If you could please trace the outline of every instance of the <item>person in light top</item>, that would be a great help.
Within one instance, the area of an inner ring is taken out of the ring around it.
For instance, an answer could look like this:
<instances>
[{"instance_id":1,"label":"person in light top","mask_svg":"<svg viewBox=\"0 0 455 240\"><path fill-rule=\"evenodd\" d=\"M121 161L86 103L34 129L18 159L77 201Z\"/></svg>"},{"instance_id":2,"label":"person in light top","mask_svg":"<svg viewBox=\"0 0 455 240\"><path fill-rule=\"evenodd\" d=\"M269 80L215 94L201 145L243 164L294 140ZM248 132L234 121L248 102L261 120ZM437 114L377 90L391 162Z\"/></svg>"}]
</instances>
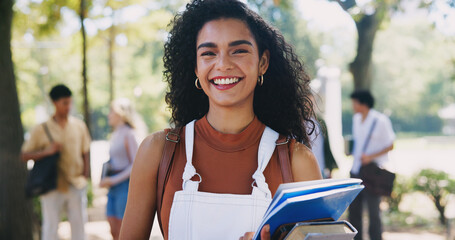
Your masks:
<instances>
[{"instance_id":1,"label":"person in light top","mask_svg":"<svg viewBox=\"0 0 455 240\"><path fill-rule=\"evenodd\" d=\"M133 163L137 152L138 146L135 134L135 129L134 117L135 113L131 103L128 99L124 98L114 100L111 104L108 116L108 123L114 130L110 139L110 147L109 176L103 178L100 182L101 187L109 188L107 205L106 210L107 219L109 223L112 235L114 240L118 240L122 220L126 206L129 186L129 180Z\"/></svg>"},{"instance_id":2,"label":"person in light top","mask_svg":"<svg viewBox=\"0 0 455 240\"><path fill-rule=\"evenodd\" d=\"M132 170L128 201L119 239L148 239L156 212L165 239L251 239L279 185L286 181L303 181L320 179L321 175L316 161L309 147L308 128L314 128L312 104L310 100L309 78L304 72L303 66L293 49L284 39L283 35L240 1L210 0L194 0L186 5L186 9L174 18L164 52L165 81L169 84L165 99L172 112L171 122L175 128L183 127L175 139L175 131L166 130L157 132L146 138L139 148ZM161 199L156 198L160 195L158 181L164 145L173 143L165 138L173 138L176 144L168 176ZM269 225L265 225L260 232L262 239L270 239Z\"/></svg>"},{"instance_id":3,"label":"person in light top","mask_svg":"<svg viewBox=\"0 0 455 240\"><path fill-rule=\"evenodd\" d=\"M360 178L359 173L361 166L369 164L373 162L381 167L388 159L388 153L393 149L395 136L390 119L385 115L373 109L374 105L374 99L371 93L366 90L357 90L350 95L355 113L353 117L353 133L354 145L353 152L354 160L351 172L351 177ZM363 235L362 224L363 223L362 216L364 202L368 208L369 218L369 235L371 240L378 240L382 239L382 225L380 215L380 206L381 197L375 194L368 189L364 189L350 205L349 212L349 219L352 224L358 231L355 240L362 240Z\"/></svg>"}]
</instances>

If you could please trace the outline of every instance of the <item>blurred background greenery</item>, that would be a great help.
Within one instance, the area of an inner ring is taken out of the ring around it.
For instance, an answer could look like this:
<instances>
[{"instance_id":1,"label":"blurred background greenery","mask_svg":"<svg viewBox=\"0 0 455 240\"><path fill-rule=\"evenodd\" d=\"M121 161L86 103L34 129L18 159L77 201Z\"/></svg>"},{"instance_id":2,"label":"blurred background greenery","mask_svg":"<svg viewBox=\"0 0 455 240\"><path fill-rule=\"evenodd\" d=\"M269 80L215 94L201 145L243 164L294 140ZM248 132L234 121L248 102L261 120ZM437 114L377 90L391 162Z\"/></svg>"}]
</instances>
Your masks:
<instances>
[{"instance_id":1,"label":"blurred background greenery","mask_svg":"<svg viewBox=\"0 0 455 240\"><path fill-rule=\"evenodd\" d=\"M344 11L336 2L320 0L294 1L271 1L249 0L249 5L282 31L288 41L292 43L306 64L308 73L315 79L317 71L317 59L322 60L328 66L335 66L342 70L341 76L343 99L343 130L344 134L350 133L352 112L348 96L354 87L352 75L349 71L349 65L358 53L356 46L359 41L354 20L359 19L361 14L371 8L378 12L385 7L374 40L372 59L371 82L368 86L377 98L377 109L390 115L396 132L405 135L442 135L445 122L438 113L455 102L455 50L454 9L448 5L441 7L439 1L366 1L363 6ZM88 2L87 15L84 21L87 34L87 61L88 95L91 129L94 139L104 139L109 131L106 119L108 104L113 97L127 97L133 100L138 111L143 117L151 132L167 126L169 114L163 100L165 85L162 80L162 66L163 44L167 37L168 24L176 12L182 9L186 1L93 0ZM58 83L65 83L75 90L76 114L83 115L83 96L79 94L82 88L81 73L81 40L79 17L79 1L44 0L17 0L14 6L12 48L24 128L28 130L39 121L37 113L44 108L48 112L53 111L46 95L51 86Z\"/></svg>"}]
</instances>

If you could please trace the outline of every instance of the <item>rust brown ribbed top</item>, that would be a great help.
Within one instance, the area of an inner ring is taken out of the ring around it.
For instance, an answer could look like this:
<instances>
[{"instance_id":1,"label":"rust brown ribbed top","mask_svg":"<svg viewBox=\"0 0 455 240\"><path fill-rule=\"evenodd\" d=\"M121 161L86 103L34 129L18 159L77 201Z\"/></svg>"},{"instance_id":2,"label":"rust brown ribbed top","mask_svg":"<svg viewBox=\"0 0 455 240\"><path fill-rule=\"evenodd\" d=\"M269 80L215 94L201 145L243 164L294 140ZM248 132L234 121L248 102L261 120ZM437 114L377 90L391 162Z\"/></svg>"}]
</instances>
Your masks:
<instances>
[{"instance_id":1,"label":"rust brown ribbed top","mask_svg":"<svg viewBox=\"0 0 455 240\"><path fill-rule=\"evenodd\" d=\"M199 191L215 193L246 194L251 194L253 178L252 177L258 166L258 149L260 141L265 125L256 118L239 134L223 134L214 129L208 122L206 116L195 122L193 158L193 164L197 172L202 176L202 181L199 186ZM182 176L186 162L185 143L185 131L183 127L180 133L180 140L176 147L168 181L166 184L164 193L161 213L162 225L165 239L168 239L168 225L173 198L176 191L182 190ZM264 176L273 195L278 187L283 181L276 148L271 159L264 171ZM293 140L288 148L293 150Z\"/></svg>"}]
</instances>

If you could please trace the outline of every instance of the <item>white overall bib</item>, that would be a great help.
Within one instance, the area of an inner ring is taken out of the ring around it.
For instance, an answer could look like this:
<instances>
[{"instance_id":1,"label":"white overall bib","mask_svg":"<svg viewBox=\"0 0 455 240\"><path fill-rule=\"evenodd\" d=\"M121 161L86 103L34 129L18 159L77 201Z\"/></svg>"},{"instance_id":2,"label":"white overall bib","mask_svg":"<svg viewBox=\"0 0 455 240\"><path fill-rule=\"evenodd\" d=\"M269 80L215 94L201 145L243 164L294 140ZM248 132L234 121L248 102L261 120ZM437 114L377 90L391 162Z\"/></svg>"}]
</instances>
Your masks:
<instances>
[{"instance_id":1,"label":"white overall bib","mask_svg":"<svg viewBox=\"0 0 455 240\"><path fill-rule=\"evenodd\" d=\"M182 178L183 180L182 190L175 193L170 213L169 228L169 233L168 235L170 240L181 240L190 239L194 240L217 239L225 239L227 240L238 239L247 232L252 232L256 231L271 201L271 193L265 180L263 173L274 151L279 134L268 127L265 128L260 143L258 151L258 168L252 176L254 180L252 183L253 189L251 195L239 194L220 194L198 191L199 184L204 178L198 174L192 163L194 136L194 120L186 125L185 134L185 144L187 161ZM196 175L199 177L199 181L192 181L191 178Z\"/></svg>"}]
</instances>

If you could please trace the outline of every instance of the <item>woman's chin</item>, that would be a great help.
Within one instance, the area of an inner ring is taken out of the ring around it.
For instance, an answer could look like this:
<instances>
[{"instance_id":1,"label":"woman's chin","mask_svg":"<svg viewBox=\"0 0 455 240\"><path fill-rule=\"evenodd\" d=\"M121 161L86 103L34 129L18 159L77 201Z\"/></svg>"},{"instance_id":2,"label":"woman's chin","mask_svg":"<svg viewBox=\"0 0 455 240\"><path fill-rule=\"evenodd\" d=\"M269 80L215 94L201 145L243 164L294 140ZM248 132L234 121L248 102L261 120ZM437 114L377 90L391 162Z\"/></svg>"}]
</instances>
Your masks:
<instances>
[{"instance_id":1,"label":"woman's chin","mask_svg":"<svg viewBox=\"0 0 455 240\"><path fill-rule=\"evenodd\" d=\"M236 108L241 107L248 104L252 106L252 101L253 99L251 97L251 101L248 101L248 97L247 99L243 98L233 97L222 96L224 97L219 97L209 98L210 105L211 107L228 108Z\"/></svg>"}]
</instances>

